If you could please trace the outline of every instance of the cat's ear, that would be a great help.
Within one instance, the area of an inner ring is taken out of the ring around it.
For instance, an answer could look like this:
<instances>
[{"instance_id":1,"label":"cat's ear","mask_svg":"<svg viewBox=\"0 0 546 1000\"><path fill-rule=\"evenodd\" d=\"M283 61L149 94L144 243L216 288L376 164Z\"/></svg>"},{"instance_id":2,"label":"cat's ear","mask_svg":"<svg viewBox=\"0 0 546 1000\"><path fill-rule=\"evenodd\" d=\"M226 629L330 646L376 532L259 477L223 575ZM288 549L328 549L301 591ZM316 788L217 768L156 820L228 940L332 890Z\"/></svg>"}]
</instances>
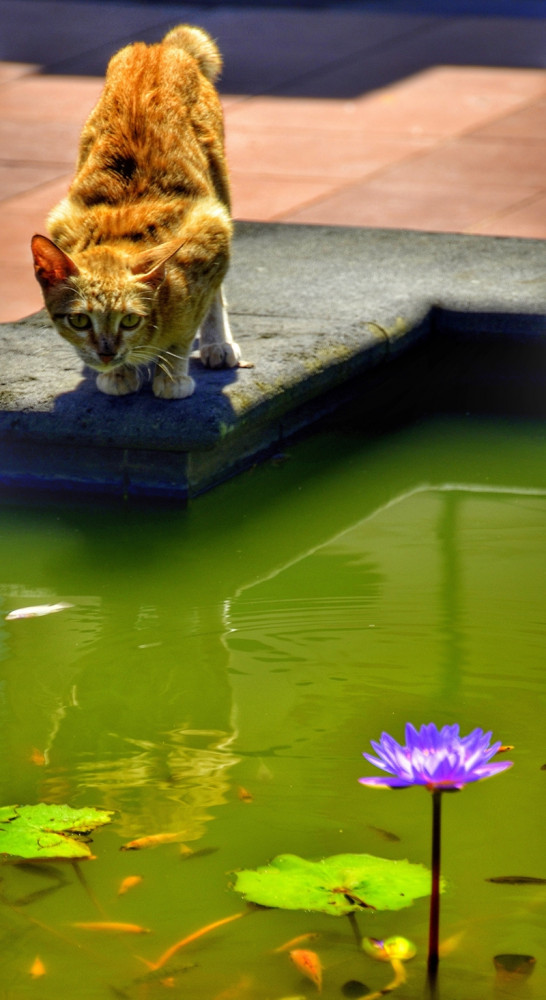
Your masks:
<instances>
[{"instance_id":1,"label":"cat's ear","mask_svg":"<svg viewBox=\"0 0 546 1000\"><path fill-rule=\"evenodd\" d=\"M166 275L168 262L180 249L184 243L177 239L163 244L150 251L146 251L139 255L132 265L131 270L136 279L141 283L145 283L154 289L162 283Z\"/></svg>"},{"instance_id":2,"label":"cat's ear","mask_svg":"<svg viewBox=\"0 0 546 1000\"><path fill-rule=\"evenodd\" d=\"M31 246L36 278L45 290L66 281L69 277L79 274L79 270L70 257L66 254L47 237L37 234L32 237Z\"/></svg>"}]
</instances>

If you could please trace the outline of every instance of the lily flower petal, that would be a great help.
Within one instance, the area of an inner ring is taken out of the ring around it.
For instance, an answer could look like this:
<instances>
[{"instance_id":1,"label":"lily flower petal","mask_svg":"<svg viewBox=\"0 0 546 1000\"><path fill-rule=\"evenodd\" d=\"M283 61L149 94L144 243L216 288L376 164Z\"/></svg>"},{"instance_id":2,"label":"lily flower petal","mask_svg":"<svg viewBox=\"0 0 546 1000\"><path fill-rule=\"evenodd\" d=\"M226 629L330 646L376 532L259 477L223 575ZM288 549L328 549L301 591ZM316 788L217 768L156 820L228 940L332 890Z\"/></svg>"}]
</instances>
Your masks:
<instances>
[{"instance_id":1,"label":"lily flower petal","mask_svg":"<svg viewBox=\"0 0 546 1000\"><path fill-rule=\"evenodd\" d=\"M512 762L488 763L501 747L500 740L490 745L492 733L478 728L461 738L459 724L446 725L439 730L433 722L418 729L409 722L405 728L406 745L399 744L390 734L383 732L379 741L370 741L377 756L362 754L368 761L392 777L359 778L360 783L374 787L399 788L415 785L424 785L430 790L459 790L466 784L490 777L512 766Z\"/></svg>"}]
</instances>

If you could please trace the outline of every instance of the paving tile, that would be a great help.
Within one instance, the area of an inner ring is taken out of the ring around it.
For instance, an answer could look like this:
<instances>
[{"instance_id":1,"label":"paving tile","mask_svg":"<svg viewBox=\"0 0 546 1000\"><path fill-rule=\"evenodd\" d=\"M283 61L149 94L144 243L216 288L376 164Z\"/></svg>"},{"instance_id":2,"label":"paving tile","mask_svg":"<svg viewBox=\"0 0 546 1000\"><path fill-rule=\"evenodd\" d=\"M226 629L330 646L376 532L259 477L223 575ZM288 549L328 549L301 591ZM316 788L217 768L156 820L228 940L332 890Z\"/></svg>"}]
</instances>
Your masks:
<instances>
[{"instance_id":1,"label":"paving tile","mask_svg":"<svg viewBox=\"0 0 546 1000\"><path fill-rule=\"evenodd\" d=\"M375 47L396 40L436 22L437 18L405 13L382 13L343 9L308 9L231 7L213 6L154 6L155 18L148 26L133 18L134 5L128 5L128 19L123 31L116 36L111 29L106 41L95 24L88 34L86 49L49 56L49 71L68 73L103 74L109 58L116 49L133 40L158 41L173 24L185 21L197 23L209 31L218 42L225 63L219 89L224 91L250 94L265 93L287 86L299 87L297 81L322 73L323 69L342 64L357 54L360 61ZM106 10L117 6L109 2Z\"/></svg>"},{"instance_id":2,"label":"paving tile","mask_svg":"<svg viewBox=\"0 0 546 1000\"><path fill-rule=\"evenodd\" d=\"M532 102L515 112L501 117L473 133L473 138L495 138L525 140L535 140L546 135L546 99L542 98Z\"/></svg>"},{"instance_id":3,"label":"paving tile","mask_svg":"<svg viewBox=\"0 0 546 1000\"><path fill-rule=\"evenodd\" d=\"M132 40L144 29L161 21L173 21L174 9L169 6L137 4L88 2L75 4L69 0L50 0L38 3L34 0L0 0L0 20L2 27L0 34L0 59L28 62L50 68L57 62L81 58L96 46L109 44L111 52ZM185 20L184 13L195 12L195 7L179 6L175 17Z\"/></svg>"},{"instance_id":4,"label":"paving tile","mask_svg":"<svg viewBox=\"0 0 546 1000\"><path fill-rule=\"evenodd\" d=\"M65 166L54 166L47 164L37 165L33 163L5 163L0 160L0 202L31 190L60 177L67 177Z\"/></svg>"},{"instance_id":5,"label":"paving tile","mask_svg":"<svg viewBox=\"0 0 546 1000\"><path fill-rule=\"evenodd\" d=\"M415 183L445 186L454 183L465 183L470 187L505 185L514 182L523 186L541 187L545 184L546 136L523 144L493 138L489 140L467 135L459 139L449 140L401 164L392 167L384 173L384 178L408 185Z\"/></svg>"},{"instance_id":6,"label":"paving tile","mask_svg":"<svg viewBox=\"0 0 546 1000\"><path fill-rule=\"evenodd\" d=\"M34 232L46 232L46 219L49 212L66 193L69 177L64 176L5 201L1 203L1 215L4 240L0 243L0 259L15 264L23 264L30 260L29 243Z\"/></svg>"},{"instance_id":7,"label":"paving tile","mask_svg":"<svg viewBox=\"0 0 546 1000\"><path fill-rule=\"evenodd\" d=\"M247 128L254 124L259 127L296 128L315 127L327 132L352 128L387 134L415 136L449 136L473 129L529 101L546 94L546 70L507 70L476 67L435 67L373 93L349 100L335 100L312 98L252 97L247 102L234 104L227 107L227 119L230 124L244 123Z\"/></svg>"},{"instance_id":8,"label":"paving tile","mask_svg":"<svg viewBox=\"0 0 546 1000\"><path fill-rule=\"evenodd\" d=\"M43 307L43 301L40 289L34 277L29 251L29 259L27 263L14 264L2 261L1 265L2 275L0 283L0 322L6 322L15 321L30 315Z\"/></svg>"},{"instance_id":9,"label":"paving tile","mask_svg":"<svg viewBox=\"0 0 546 1000\"><path fill-rule=\"evenodd\" d=\"M0 52L9 62L0 63L0 224L4 238L0 256L0 321L19 318L41 307L41 295L32 271L29 243L33 231L44 231L46 214L66 192L73 172L81 127L102 88L101 76L111 54L130 40L159 40L171 25L184 21L203 24L218 40L226 63L220 86L225 111L228 154L235 218L475 232L546 238L546 55L543 20L432 15L340 7L313 9L207 6L113 2L74 3L68 0L0 0ZM47 77L34 72L39 65L47 66Z\"/></svg>"},{"instance_id":10,"label":"paving tile","mask_svg":"<svg viewBox=\"0 0 546 1000\"><path fill-rule=\"evenodd\" d=\"M277 88L275 93L285 96L303 96L348 97L385 86L431 67L447 65L546 68L546 50L544 44L544 20L483 17L439 17L402 37L393 39L363 56L359 53L330 68L321 68L307 76L305 80L294 81Z\"/></svg>"},{"instance_id":11,"label":"paving tile","mask_svg":"<svg viewBox=\"0 0 546 1000\"><path fill-rule=\"evenodd\" d=\"M75 164L81 125L69 122L16 121L0 120L0 145L1 155L4 160L19 161L33 163L46 163L63 164L67 170Z\"/></svg>"},{"instance_id":12,"label":"paving tile","mask_svg":"<svg viewBox=\"0 0 546 1000\"><path fill-rule=\"evenodd\" d=\"M538 194L537 189L521 187L515 181L511 186L470 188L463 182L458 184L432 185L427 183L410 185L390 182L381 177L366 183L348 185L325 199L318 200L312 205L277 216L277 221L334 225L347 225L425 230L430 231L472 231L477 222L525 198Z\"/></svg>"},{"instance_id":13,"label":"paving tile","mask_svg":"<svg viewBox=\"0 0 546 1000\"><path fill-rule=\"evenodd\" d=\"M44 122L57 121L78 123L82 126L102 91L103 81L95 78L63 77L34 75L21 78L2 87L0 98L2 118L14 121L39 121Z\"/></svg>"},{"instance_id":14,"label":"paving tile","mask_svg":"<svg viewBox=\"0 0 546 1000\"><path fill-rule=\"evenodd\" d=\"M506 210L484 219L474 226L473 232L490 235L524 237L546 239L546 190L527 199L522 198L521 202Z\"/></svg>"},{"instance_id":15,"label":"paving tile","mask_svg":"<svg viewBox=\"0 0 546 1000\"><path fill-rule=\"evenodd\" d=\"M9 62L0 62L0 85L4 84L23 77L34 72L39 68L34 64L27 63Z\"/></svg>"},{"instance_id":16,"label":"paving tile","mask_svg":"<svg viewBox=\"0 0 546 1000\"><path fill-rule=\"evenodd\" d=\"M333 140L332 135L327 136L319 129L308 129L288 130L264 128L242 128L230 124L226 132L226 146L228 161L233 171L282 176L331 179L338 177L346 179L364 177L387 165L409 158L429 147L430 143L423 139L409 139L387 136L365 135L358 131L339 131Z\"/></svg>"},{"instance_id":17,"label":"paving tile","mask_svg":"<svg viewBox=\"0 0 546 1000\"><path fill-rule=\"evenodd\" d=\"M232 170L230 174L232 201L232 210L234 219L250 221L254 220L267 221L299 208L315 199L326 197L336 188L336 181L315 181L298 178L271 176L265 177L248 173L241 173Z\"/></svg>"},{"instance_id":18,"label":"paving tile","mask_svg":"<svg viewBox=\"0 0 546 1000\"><path fill-rule=\"evenodd\" d=\"M544 18L484 17L467 17L449 18L437 23L426 39L416 36L414 48L419 49L427 59L427 64L446 64L536 68L546 66L546 55L544 43Z\"/></svg>"},{"instance_id":19,"label":"paving tile","mask_svg":"<svg viewBox=\"0 0 546 1000\"><path fill-rule=\"evenodd\" d=\"M436 18L406 13L381 13L337 7L313 9L261 8L257 3L256 8L238 8L235 17L233 8L218 6L210 10L204 9L198 20L217 40L224 58L224 69L219 88L225 92L255 94L267 93L291 86L297 92L308 76L315 77L330 67L342 65L353 58L363 62L373 50L436 22Z\"/></svg>"}]
</instances>

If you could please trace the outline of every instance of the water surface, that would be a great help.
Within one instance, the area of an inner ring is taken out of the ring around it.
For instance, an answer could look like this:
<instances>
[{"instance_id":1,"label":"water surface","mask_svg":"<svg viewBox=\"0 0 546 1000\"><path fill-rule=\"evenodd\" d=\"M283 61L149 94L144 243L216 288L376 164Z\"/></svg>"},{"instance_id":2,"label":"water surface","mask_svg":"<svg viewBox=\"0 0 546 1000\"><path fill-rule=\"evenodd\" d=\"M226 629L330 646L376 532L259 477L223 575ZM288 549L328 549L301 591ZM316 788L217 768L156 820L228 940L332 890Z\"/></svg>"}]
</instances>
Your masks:
<instances>
[{"instance_id":1,"label":"water surface","mask_svg":"<svg viewBox=\"0 0 546 1000\"><path fill-rule=\"evenodd\" d=\"M506 875L546 876L544 864L544 579L546 519L546 451L543 427L531 422L441 418L373 439L345 427L305 443L201 498L187 510L5 505L0 510L0 609L3 616L16 607L65 601L74 607L52 616L0 623L1 798L3 804L45 801L115 809L114 822L92 836L96 860L81 865L87 889L70 866L57 865L48 877L7 865L2 869L1 897L19 905L0 909L3 969L0 997L14 999L192 996L192 1000L278 1000L317 992L274 947L311 930L325 966L323 996L336 999L350 979L378 990L390 980L389 970L358 953L347 920L303 912L261 911L221 928L177 953L172 982L137 983L167 947L202 926L245 909L229 885L234 870L262 865L276 854L289 852L312 858L357 851L429 864L430 802L425 789L381 793L359 786L357 777L373 772L361 755L384 729L402 740L405 721L483 727L514 748L510 772L446 798L444 809L442 937L465 934L441 967L441 1000L545 994L544 886L494 884L486 879ZM363 935L408 935L419 948L399 998L421 997L425 973L428 903L424 898L403 911L359 916ZM530 981L497 981L492 959L498 953L533 954L538 963ZM72 921L134 921L152 932L138 937L102 936L73 928ZM120 852L119 847L137 836L179 832L192 856L176 842L137 852ZM143 881L123 897L116 894L125 875L141 875ZM36 981L28 972L39 954L47 972Z\"/></svg>"}]
</instances>

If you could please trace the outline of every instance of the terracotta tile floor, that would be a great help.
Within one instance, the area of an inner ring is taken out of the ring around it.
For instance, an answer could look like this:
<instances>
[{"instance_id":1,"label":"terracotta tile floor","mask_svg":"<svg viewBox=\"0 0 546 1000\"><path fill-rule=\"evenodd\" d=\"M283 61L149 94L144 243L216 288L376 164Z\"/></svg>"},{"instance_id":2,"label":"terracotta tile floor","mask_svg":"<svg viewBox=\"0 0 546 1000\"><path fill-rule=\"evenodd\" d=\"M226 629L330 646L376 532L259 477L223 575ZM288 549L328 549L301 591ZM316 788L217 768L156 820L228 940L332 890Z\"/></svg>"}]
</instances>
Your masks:
<instances>
[{"instance_id":1,"label":"terracotta tile floor","mask_svg":"<svg viewBox=\"0 0 546 1000\"><path fill-rule=\"evenodd\" d=\"M224 99L228 154L236 219L371 226L546 238L546 70L463 66L434 66L392 84L351 99L273 97L226 95ZM33 276L28 245L33 231L44 231L46 212L64 195L72 173L80 127L101 90L100 78L42 75L32 64L3 62L0 71L0 321L14 320L41 308L40 292Z\"/></svg>"}]
</instances>

